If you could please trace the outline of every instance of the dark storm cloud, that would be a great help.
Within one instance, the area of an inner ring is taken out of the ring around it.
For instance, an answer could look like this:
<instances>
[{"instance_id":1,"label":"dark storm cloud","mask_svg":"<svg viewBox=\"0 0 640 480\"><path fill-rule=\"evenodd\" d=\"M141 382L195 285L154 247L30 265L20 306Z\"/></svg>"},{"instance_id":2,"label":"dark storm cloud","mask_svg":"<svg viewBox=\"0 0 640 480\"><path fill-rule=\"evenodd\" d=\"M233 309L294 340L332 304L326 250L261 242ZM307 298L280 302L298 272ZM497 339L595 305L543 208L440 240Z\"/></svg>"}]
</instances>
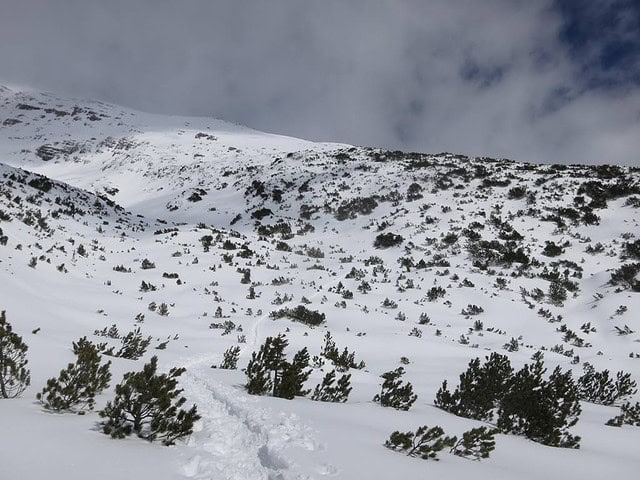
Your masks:
<instances>
[{"instance_id":1,"label":"dark storm cloud","mask_svg":"<svg viewBox=\"0 0 640 480\"><path fill-rule=\"evenodd\" d=\"M127 0L0 0L0 81L110 101L152 112L215 116L264 130L312 139L426 151L448 151L540 161L638 164L640 160L640 81L600 82L606 64L616 79L634 63L632 21L617 6L621 0L594 2L610 6L614 17L591 11L584 13L569 0L528 1L512 0L313 0ZM605 46L588 29L609 30Z\"/></svg>"}]
</instances>

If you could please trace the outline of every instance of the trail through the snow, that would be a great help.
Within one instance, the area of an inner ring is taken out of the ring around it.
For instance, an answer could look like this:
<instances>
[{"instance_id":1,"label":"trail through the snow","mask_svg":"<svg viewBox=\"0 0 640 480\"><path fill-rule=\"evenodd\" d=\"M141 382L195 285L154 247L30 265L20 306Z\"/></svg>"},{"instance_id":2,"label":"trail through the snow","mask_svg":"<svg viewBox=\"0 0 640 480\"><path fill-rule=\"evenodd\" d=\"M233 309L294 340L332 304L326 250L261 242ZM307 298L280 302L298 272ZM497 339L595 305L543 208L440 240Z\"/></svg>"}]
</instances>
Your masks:
<instances>
[{"instance_id":1,"label":"trail through the snow","mask_svg":"<svg viewBox=\"0 0 640 480\"><path fill-rule=\"evenodd\" d=\"M322 446L314 439L309 427L302 424L295 415L282 412L274 412L259 405L259 400L248 396L234 388L214 381L208 373L208 364L203 360L191 366L181 379L181 385L190 401L196 403L201 417L188 443L189 459L182 472L186 477L196 479L263 480L301 480L312 478L301 472L296 464L287 457L286 449L299 448L310 451L320 450Z\"/></svg>"},{"instance_id":2,"label":"trail through the snow","mask_svg":"<svg viewBox=\"0 0 640 480\"><path fill-rule=\"evenodd\" d=\"M272 412L258 405L259 400L247 396L233 388L214 381L208 373L210 363L219 356L190 357L182 364L188 369L181 381L181 385L190 401L197 404L201 419L189 442L189 446L194 452L182 471L188 478L199 479L219 478L233 480L300 480L313 478L297 470L296 465L287 458L284 450L291 447L314 451L324 448L313 437L310 428L302 424L294 414ZM247 341L242 347L242 352L247 353L258 346L259 326L269 315L262 315L252 324ZM333 465L322 463L315 466L314 470L322 476L334 476L339 470ZM316 297L329 285L337 282L331 278L312 297Z\"/></svg>"}]
</instances>

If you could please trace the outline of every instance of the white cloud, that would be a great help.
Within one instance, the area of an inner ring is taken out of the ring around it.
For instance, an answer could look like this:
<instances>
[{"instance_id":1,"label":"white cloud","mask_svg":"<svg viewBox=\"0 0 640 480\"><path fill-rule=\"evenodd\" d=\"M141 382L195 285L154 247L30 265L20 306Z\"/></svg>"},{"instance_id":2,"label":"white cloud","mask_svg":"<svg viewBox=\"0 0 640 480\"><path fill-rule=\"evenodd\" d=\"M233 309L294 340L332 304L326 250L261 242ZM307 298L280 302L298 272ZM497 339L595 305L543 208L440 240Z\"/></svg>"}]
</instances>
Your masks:
<instances>
[{"instance_id":1,"label":"white cloud","mask_svg":"<svg viewBox=\"0 0 640 480\"><path fill-rule=\"evenodd\" d=\"M232 0L138 1L60 0L5 0L0 29L0 77L4 81L102 99L150 111L218 116L263 130L314 139L426 151L449 151L535 161L639 164L640 101L638 88L620 92L586 91L575 64L559 40L560 19L551 6L552 1L474 0L447 1L401 0Z\"/></svg>"}]
</instances>

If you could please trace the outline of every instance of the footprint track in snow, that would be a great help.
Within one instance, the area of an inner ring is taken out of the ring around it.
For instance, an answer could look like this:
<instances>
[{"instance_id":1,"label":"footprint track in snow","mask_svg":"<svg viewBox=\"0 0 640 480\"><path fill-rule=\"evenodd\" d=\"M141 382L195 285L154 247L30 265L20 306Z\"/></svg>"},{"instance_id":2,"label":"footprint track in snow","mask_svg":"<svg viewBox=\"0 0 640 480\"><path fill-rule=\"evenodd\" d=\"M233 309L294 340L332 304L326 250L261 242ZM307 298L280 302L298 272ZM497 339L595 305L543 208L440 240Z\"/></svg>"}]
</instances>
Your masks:
<instances>
[{"instance_id":1,"label":"footprint track in snow","mask_svg":"<svg viewBox=\"0 0 640 480\"><path fill-rule=\"evenodd\" d=\"M258 405L258 400L239 394L236 389L219 383L209 378L203 368L192 366L182 378L181 385L188 397L198 405L198 411L202 418L195 428L187 447L194 451L182 470L186 477L200 480L216 478L232 480L300 480L313 478L300 472L295 464L286 458L286 448L295 447L313 451L323 448L312 436L309 428L301 424L294 414L275 413ZM324 464L316 471L322 475L328 475ZM330 466L329 471L335 470Z\"/></svg>"}]
</instances>

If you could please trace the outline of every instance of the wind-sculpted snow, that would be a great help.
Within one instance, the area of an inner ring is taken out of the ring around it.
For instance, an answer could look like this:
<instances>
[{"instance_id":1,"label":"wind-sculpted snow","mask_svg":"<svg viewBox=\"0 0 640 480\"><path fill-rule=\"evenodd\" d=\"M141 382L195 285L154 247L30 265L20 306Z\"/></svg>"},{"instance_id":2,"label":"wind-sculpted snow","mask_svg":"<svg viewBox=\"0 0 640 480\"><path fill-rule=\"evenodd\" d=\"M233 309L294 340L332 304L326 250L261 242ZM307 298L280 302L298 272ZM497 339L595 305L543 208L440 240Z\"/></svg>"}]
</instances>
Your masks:
<instances>
[{"instance_id":1,"label":"wind-sculpted snow","mask_svg":"<svg viewBox=\"0 0 640 480\"><path fill-rule=\"evenodd\" d=\"M96 102L63 99L48 94L1 89L0 98L0 308L27 344L33 382L20 399L0 401L0 423L12 433L0 435L0 454L8 478L83 478L94 473L101 450L112 459L127 451L121 462L101 462L97 478L191 478L267 479L340 478L563 478L567 479L632 478L640 467L637 450L639 427L608 427L605 422L619 413L619 407L582 402L582 415L571 432L582 437L580 450L547 447L513 435L499 434L491 458L476 463L444 452L437 463L406 457L383 447L392 431L414 431L421 425L442 426L448 435L460 435L480 424L435 408L433 400L444 379L454 388L470 360L497 352L507 355L516 370L541 353L549 374L557 366L579 378L587 362L598 370L623 371L640 381L640 277L640 170L624 167L539 165L450 154L415 154L333 144L319 144L261 133L212 119L154 116ZM124 373L139 369L155 353L164 367L186 366L181 382L188 405L195 403L202 418L189 438L169 448L134 439L113 442L100 432L98 415L45 415L33 399L45 382L74 358L70 343L84 337L118 348L124 336L138 329L152 343L139 361L112 356L113 386L96 400L101 409ZM287 335L289 357L306 346L312 359L307 389L313 390L332 369L346 368L321 355L329 331L339 353L355 353L349 371L352 390L346 403L312 401L310 395L292 400L246 394L244 368L268 336ZM380 392L381 375L402 366L418 400L407 412L386 408L371 400ZM238 370L220 369L225 350L239 346ZM148 477L135 458L149 462ZM625 400L638 401L637 392Z\"/></svg>"}]
</instances>

